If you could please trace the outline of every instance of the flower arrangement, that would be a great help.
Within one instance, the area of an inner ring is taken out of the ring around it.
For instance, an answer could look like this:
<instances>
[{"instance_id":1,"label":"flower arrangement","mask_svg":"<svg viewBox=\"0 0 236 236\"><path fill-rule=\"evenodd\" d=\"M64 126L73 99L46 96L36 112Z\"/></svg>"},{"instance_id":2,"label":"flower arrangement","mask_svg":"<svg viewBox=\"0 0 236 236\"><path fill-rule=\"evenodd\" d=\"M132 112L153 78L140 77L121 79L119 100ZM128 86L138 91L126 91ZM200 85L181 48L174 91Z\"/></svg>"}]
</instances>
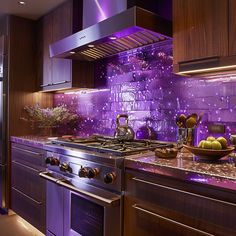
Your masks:
<instances>
[{"instance_id":1,"label":"flower arrangement","mask_svg":"<svg viewBox=\"0 0 236 236\"><path fill-rule=\"evenodd\" d=\"M25 106L24 109L25 110L27 114L27 118L21 118L24 120L32 122L32 126L36 125L41 128L52 127L56 127L60 125L64 125L69 123L74 122L78 119L77 115L70 112L64 105L52 108L42 108L37 104L33 106Z\"/></svg>"}]
</instances>

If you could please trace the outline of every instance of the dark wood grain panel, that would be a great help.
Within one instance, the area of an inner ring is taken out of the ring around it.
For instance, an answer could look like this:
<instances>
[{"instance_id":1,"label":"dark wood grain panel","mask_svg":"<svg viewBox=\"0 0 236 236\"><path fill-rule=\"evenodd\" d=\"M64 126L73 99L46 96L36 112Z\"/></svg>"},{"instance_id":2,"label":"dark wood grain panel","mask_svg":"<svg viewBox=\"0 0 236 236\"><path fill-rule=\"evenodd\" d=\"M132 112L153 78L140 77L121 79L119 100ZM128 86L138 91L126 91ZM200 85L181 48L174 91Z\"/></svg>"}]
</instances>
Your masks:
<instances>
[{"instance_id":1,"label":"dark wood grain panel","mask_svg":"<svg viewBox=\"0 0 236 236\"><path fill-rule=\"evenodd\" d=\"M235 15L236 7L236 1L234 0L229 0L229 55L236 55L236 23L236 13Z\"/></svg>"},{"instance_id":2,"label":"dark wood grain panel","mask_svg":"<svg viewBox=\"0 0 236 236\"><path fill-rule=\"evenodd\" d=\"M38 171L34 169L24 165L19 162L13 161L12 164L12 172L14 173L12 176L12 187L13 187L28 195L30 197L34 199L39 202L45 202L45 180L39 177L38 173L40 173Z\"/></svg>"},{"instance_id":3,"label":"dark wood grain panel","mask_svg":"<svg viewBox=\"0 0 236 236\"><path fill-rule=\"evenodd\" d=\"M45 203L38 202L29 197L20 191L14 188L12 188L12 209L19 215L23 218L42 232L45 233L46 231L46 226Z\"/></svg>"},{"instance_id":4,"label":"dark wood grain panel","mask_svg":"<svg viewBox=\"0 0 236 236\"><path fill-rule=\"evenodd\" d=\"M125 235L157 235L211 235L232 236L236 234L236 229L234 221L236 214L236 210L235 193L228 191L228 192L215 188L210 188L200 184L194 184L163 177L156 175L150 175L146 173L140 173L131 171L126 173L125 200Z\"/></svg>"},{"instance_id":5,"label":"dark wood grain panel","mask_svg":"<svg viewBox=\"0 0 236 236\"><path fill-rule=\"evenodd\" d=\"M53 41L53 29L52 25L53 23L53 19L50 15L46 15L43 19L42 23L43 31L42 29L43 35L42 34L43 48L43 76L41 79L41 81L40 86L43 87L47 85L48 83L48 85L52 84L52 59L50 59L49 46Z\"/></svg>"},{"instance_id":6,"label":"dark wood grain panel","mask_svg":"<svg viewBox=\"0 0 236 236\"><path fill-rule=\"evenodd\" d=\"M73 30L73 0L69 0L64 3L57 8L50 14L52 18L52 25L53 29L52 33L53 37L53 42L57 41L72 34Z\"/></svg>"},{"instance_id":7,"label":"dark wood grain panel","mask_svg":"<svg viewBox=\"0 0 236 236\"><path fill-rule=\"evenodd\" d=\"M30 124L20 119L23 114L23 110L24 106L28 105L32 105L38 103L42 106L47 107L52 105L52 94L40 94L35 92L37 84L36 67L36 27L35 22L18 17L11 16L9 20L10 27L9 28L9 42L10 46L9 51L9 119L9 135L21 135L34 134L36 131L30 128Z\"/></svg>"},{"instance_id":8,"label":"dark wood grain panel","mask_svg":"<svg viewBox=\"0 0 236 236\"><path fill-rule=\"evenodd\" d=\"M38 173L45 170L45 164L44 160L45 156L45 151L41 149L15 143L12 143L12 147L11 178L11 208L16 212L23 218L32 224L41 231L45 233L46 218L45 214L46 194L46 181L39 177Z\"/></svg>"},{"instance_id":9,"label":"dark wood grain panel","mask_svg":"<svg viewBox=\"0 0 236 236\"><path fill-rule=\"evenodd\" d=\"M38 56L44 59L42 63L38 62L38 77L41 78L41 85L44 85L38 90L45 91L58 90L60 89L81 88L81 83L83 88L92 87L91 71L93 72L90 65L87 67L82 64L72 62L71 60L55 58L50 58L49 53L49 45L52 43L70 35L75 32L76 32L82 28L82 0L69 0L62 4L51 12L45 16L41 20L41 24L42 30L39 26L38 34L38 38L42 40L44 45L38 45L43 48L43 54ZM42 50L39 48L39 52ZM86 77L83 75L86 74ZM41 59L39 58L39 62Z\"/></svg>"},{"instance_id":10,"label":"dark wood grain panel","mask_svg":"<svg viewBox=\"0 0 236 236\"><path fill-rule=\"evenodd\" d=\"M15 144L17 143L13 143L11 144L12 150L12 161L18 162L29 167L34 169L38 171L43 170L47 167L46 166L44 158L46 155L45 151L41 149L30 147L25 145Z\"/></svg>"},{"instance_id":11,"label":"dark wood grain panel","mask_svg":"<svg viewBox=\"0 0 236 236\"><path fill-rule=\"evenodd\" d=\"M186 61L216 56L224 56L228 55L228 0L217 0L219 1L211 0L175 0L173 3L173 38L174 36L173 45L174 49L173 53L174 57L174 64L184 61Z\"/></svg>"}]
</instances>

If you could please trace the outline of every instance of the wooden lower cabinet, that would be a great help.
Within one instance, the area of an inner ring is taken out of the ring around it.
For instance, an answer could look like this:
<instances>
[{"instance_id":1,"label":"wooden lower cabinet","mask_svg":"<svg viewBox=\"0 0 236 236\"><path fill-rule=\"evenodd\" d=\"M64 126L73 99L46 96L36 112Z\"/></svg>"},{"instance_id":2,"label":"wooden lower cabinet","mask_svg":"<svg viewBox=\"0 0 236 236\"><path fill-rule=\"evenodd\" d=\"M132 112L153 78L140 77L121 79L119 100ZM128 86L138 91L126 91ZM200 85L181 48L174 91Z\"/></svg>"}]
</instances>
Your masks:
<instances>
[{"instance_id":1,"label":"wooden lower cabinet","mask_svg":"<svg viewBox=\"0 0 236 236\"><path fill-rule=\"evenodd\" d=\"M124 236L134 236L164 236L208 236L212 235L227 236L236 235L236 227L235 223L236 213L236 202L235 193L231 192L227 192L219 189L210 189L209 186L204 186L162 177L156 175L152 175L135 171L126 171L126 187L124 205Z\"/></svg>"},{"instance_id":2,"label":"wooden lower cabinet","mask_svg":"<svg viewBox=\"0 0 236 236\"><path fill-rule=\"evenodd\" d=\"M45 170L44 157L45 155L44 150L14 143L12 143L12 152L11 177L12 181L11 190L11 209L39 230L44 233L46 232L46 184L44 180L38 176L39 172Z\"/></svg>"}]
</instances>

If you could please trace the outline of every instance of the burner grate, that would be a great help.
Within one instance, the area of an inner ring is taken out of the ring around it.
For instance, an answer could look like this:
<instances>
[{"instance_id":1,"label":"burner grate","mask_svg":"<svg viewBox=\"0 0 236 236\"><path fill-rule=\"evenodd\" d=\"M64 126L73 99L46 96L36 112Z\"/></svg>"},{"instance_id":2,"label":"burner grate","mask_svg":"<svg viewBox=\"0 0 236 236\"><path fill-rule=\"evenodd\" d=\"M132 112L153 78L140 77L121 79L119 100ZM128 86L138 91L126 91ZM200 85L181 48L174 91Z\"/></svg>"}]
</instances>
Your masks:
<instances>
[{"instance_id":1,"label":"burner grate","mask_svg":"<svg viewBox=\"0 0 236 236\"><path fill-rule=\"evenodd\" d=\"M113 154L119 156L123 156L135 154L146 151L150 150L153 151L157 148L164 147L173 147L173 145L172 144L155 141L147 140L142 140L126 141L122 142L117 140L113 138L99 137L93 136L87 139L78 138L72 139L61 139L52 141L52 144L66 146L64 147L69 147L77 149L88 150L97 152L102 153L106 153Z\"/></svg>"}]
</instances>

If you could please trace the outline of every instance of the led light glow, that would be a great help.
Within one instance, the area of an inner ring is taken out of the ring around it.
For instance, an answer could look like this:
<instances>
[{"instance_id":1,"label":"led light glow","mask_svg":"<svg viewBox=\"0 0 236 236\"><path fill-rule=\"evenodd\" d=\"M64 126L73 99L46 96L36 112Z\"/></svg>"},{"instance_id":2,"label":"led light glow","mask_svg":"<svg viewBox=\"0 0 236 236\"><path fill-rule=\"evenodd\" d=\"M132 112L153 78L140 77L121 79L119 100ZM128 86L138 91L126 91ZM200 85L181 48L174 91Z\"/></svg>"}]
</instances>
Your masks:
<instances>
[{"instance_id":1,"label":"led light glow","mask_svg":"<svg viewBox=\"0 0 236 236\"><path fill-rule=\"evenodd\" d=\"M214 72L230 69L236 69L236 65L231 65L227 66L215 67L209 68L199 69L193 70L183 71L176 73L182 75L195 74L199 74L205 72Z\"/></svg>"},{"instance_id":2,"label":"led light glow","mask_svg":"<svg viewBox=\"0 0 236 236\"><path fill-rule=\"evenodd\" d=\"M89 44L88 46L89 48L93 48L96 47L92 44Z\"/></svg>"},{"instance_id":3,"label":"led light glow","mask_svg":"<svg viewBox=\"0 0 236 236\"><path fill-rule=\"evenodd\" d=\"M115 36L110 36L109 39L112 40L116 40L118 38Z\"/></svg>"},{"instance_id":4,"label":"led light glow","mask_svg":"<svg viewBox=\"0 0 236 236\"><path fill-rule=\"evenodd\" d=\"M25 5L27 3L24 1L19 1L17 2L21 5Z\"/></svg>"},{"instance_id":5,"label":"led light glow","mask_svg":"<svg viewBox=\"0 0 236 236\"><path fill-rule=\"evenodd\" d=\"M179 114L183 113L187 115L194 113L200 114L203 110L204 114L201 124L199 124L197 132L197 139L204 139L210 134L208 130L208 123L220 122L227 127L225 137L228 139L230 134L236 134L236 80L235 82L236 74L220 75L212 75L203 79L201 78L188 78L172 74L173 65L172 62L172 43L168 41L146 47L133 50L102 60L95 62L95 90L87 89L83 90L62 92L54 95L54 106L64 104L77 113L81 120L77 127L73 130L66 133L73 133L86 137L94 133L98 133L106 135L114 135L114 131L116 127L116 118L117 114L126 113L129 117L129 125L137 132L146 124L146 117L151 119L150 125L157 134L157 139L162 140L177 141L177 127L175 123L175 119Z\"/></svg>"}]
</instances>

